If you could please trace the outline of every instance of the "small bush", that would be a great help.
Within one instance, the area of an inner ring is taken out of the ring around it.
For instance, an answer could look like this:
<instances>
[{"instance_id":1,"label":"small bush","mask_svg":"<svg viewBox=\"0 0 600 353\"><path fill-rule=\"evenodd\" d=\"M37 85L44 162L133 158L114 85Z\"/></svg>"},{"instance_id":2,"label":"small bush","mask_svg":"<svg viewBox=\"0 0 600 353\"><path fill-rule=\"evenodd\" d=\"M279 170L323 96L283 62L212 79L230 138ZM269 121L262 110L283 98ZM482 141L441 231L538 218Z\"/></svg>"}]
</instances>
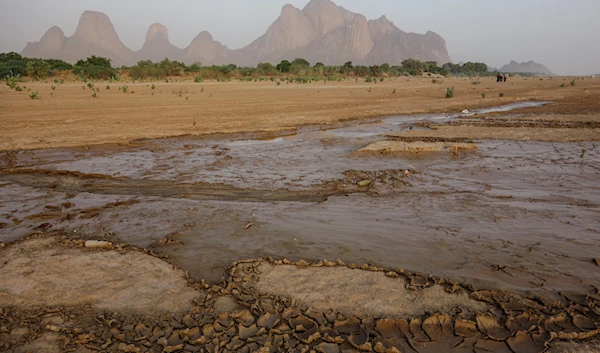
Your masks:
<instances>
[{"instance_id":1,"label":"small bush","mask_svg":"<svg viewBox=\"0 0 600 353\"><path fill-rule=\"evenodd\" d=\"M96 91L93 91L92 98L96 98L97 96L97 95Z\"/></svg>"},{"instance_id":2,"label":"small bush","mask_svg":"<svg viewBox=\"0 0 600 353\"><path fill-rule=\"evenodd\" d=\"M573 80L570 82L571 86L575 86L575 80Z\"/></svg>"},{"instance_id":3,"label":"small bush","mask_svg":"<svg viewBox=\"0 0 600 353\"><path fill-rule=\"evenodd\" d=\"M396 89L394 89L393 92L394 95L396 93Z\"/></svg>"},{"instance_id":4,"label":"small bush","mask_svg":"<svg viewBox=\"0 0 600 353\"><path fill-rule=\"evenodd\" d=\"M562 88L566 87L565 86L565 84L563 83L559 86Z\"/></svg>"},{"instance_id":5,"label":"small bush","mask_svg":"<svg viewBox=\"0 0 600 353\"><path fill-rule=\"evenodd\" d=\"M37 99L38 95L38 92L32 91L34 92L30 92L29 97L32 99Z\"/></svg>"},{"instance_id":6,"label":"small bush","mask_svg":"<svg viewBox=\"0 0 600 353\"><path fill-rule=\"evenodd\" d=\"M154 90L155 89L155 85L153 84L152 83L151 89Z\"/></svg>"},{"instance_id":7,"label":"small bush","mask_svg":"<svg viewBox=\"0 0 600 353\"><path fill-rule=\"evenodd\" d=\"M5 77L5 81L7 86L8 86L11 91L20 91L20 87L18 83L22 81L22 80L21 76L17 73L18 74L13 74L12 70Z\"/></svg>"},{"instance_id":8,"label":"small bush","mask_svg":"<svg viewBox=\"0 0 600 353\"><path fill-rule=\"evenodd\" d=\"M48 77L50 69L50 65L45 60L41 59L30 59L26 66L28 75L32 77L35 80L44 79Z\"/></svg>"},{"instance_id":9,"label":"small bush","mask_svg":"<svg viewBox=\"0 0 600 353\"><path fill-rule=\"evenodd\" d=\"M454 97L454 88L455 90L454 86L451 88L447 88L446 94L445 97L446 98L448 99Z\"/></svg>"},{"instance_id":10,"label":"small bush","mask_svg":"<svg viewBox=\"0 0 600 353\"><path fill-rule=\"evenodd\" d=\"M94 85L91 83L87 83L87 87L91 89L93 89Z\"/></svg>"},{"instance_id":11,"label":"small bush","mask_svg":"<svg viewBox=\"0 0 600 353\"><path fill-rule=\"evenodd\" d=\"M504 93L502 91L499 95L499 97L504 97Z\"/></svg>"},{"instance_id":12,"label":"small bush","mask_svg":"<svg viewBox=\"0 0 600 353\"><path fill-rule=\"evenodd\" d=\"M199 82L203 82L204 80L202 76L199 75L195 77L194 82L198 83Z\"/></svg>"},{"instance_id":13,"label":"small bush","mask_svg":"<svg viewBox=\"0 0 600 353\"><path fill-rule=\"evenodd\" d=\"M128 86L127 85L123 85L121 88L121 89L123 93L127 93L128 89Z\"/></svg>"},{"instance_id":14,"label":"small bush","mask_svg":"<svg viewBox=\"0 0 600 353\"><path fill-rule=\"evenodd\" d=\"M279 80L277 83L278 86L282 84L281 83Z\"/></svg>"},{"instance_id":15,"label":"small bush","mask_svg":"<svg viewBox=\"0 0 600 353\"><path fill-rule=\"evenodd\" d=\"M51 88L54 92L55 88L56 90L56 86L52 85Z\"/></svg>"},{"instance_id":16,"label":"small bush","mask_svg":"<svg viewBox=\"0 0 600 353\"><path fill-rule=\"evenodd\" d=\"M369 75L365 80L366 83L370 83L374 81L373 80Z\"/></svg>"},{"instance_id":17,"label":"small bush","mask_svg":"<svg viewBox=\"0 0 600 353\"><path fill-rule=\"evenodd\" d=\"M486 97L486 93L481 93L482 98L485 99Z\"/></svg>"},{"instance_id":18,"label":"small bush","mask_svg":"<svg viewBox=\"0 0 600 353\"><path fill-rule=\"evenodd\" d=\"M106 90L110 90L110 86L108 84L106 87Z\"/></svg>"}]
</instances>

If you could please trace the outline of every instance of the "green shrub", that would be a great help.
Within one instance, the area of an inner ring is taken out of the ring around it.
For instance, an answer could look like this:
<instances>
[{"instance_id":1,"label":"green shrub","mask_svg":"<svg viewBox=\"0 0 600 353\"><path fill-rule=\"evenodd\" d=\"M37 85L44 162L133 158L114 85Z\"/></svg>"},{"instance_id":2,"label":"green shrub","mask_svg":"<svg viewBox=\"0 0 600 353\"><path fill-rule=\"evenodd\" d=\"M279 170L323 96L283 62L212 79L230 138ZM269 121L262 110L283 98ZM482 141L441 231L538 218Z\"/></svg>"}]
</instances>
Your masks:
<instances>
[{"instance_id":1,"label":"green shrub","mask_svg":"<svg viewBox=\"0 0 600 353\"><path fill-rule=\"evenodd\" d=\"M54 92L55 88L56 90L56 86L52 85L51 88Z\"/></svg>"},{"instance_id":2,"label":"green shrub","mask_svg":"<svg viewBox=\"0 0 600 353\"><path fill-rule=\"evenodd\" d=\"M34 92L30 92L29 97L32 99L37 99L38 95L38 92L32 91Z\"/></svg>"},{"instance_id":3,"label":"green shrub","mask_svg":"<svg viewBox=\"0 0 600 353\"><path fill-rule=\"evenodd\" d=\"M202 76L198 75L199 76L195 76L194 82L198 83L199 82L203 82L204 80Z\"/></svg>"},{"instance_id":4,"label":"green shrub","mask_svg":"<svg viewBox=\"0 0 600 353\"><path fill-rule=\"evenodd\" d=\"M73 69L73 73L80 76L85 83L85 79L107 80L113 77L117 76L117 72L113 68L109 68L100 66L88 66L84 67L76 67Z\"/></svg>"},{"instance_id":5,"label":"green shrub","mask_svg":"<svg viewBox=\"0 0 600 353\"><path fill-rule=\"evenodd\" d=\"M573 80L570 82L571 86L575 86L575 80Z\"/></svg>"},{"instance_id":6,"label":"green shrub","mask_svg":"<svg viewBox=\"0 0 600 353\"><path fill-rule=\"evenodd\" d=\"M451 88L447 88L446 94L445 97L446 98L448 99L454 97L454 88L455 90L454 86Z\"/></svg>"},{"instance_id":7,"label":"green shrub","mask_svg":"<svg viewBox=\"0 0 600 353\"><path fill-rule=\"evenodd\" d=\"M504 93L502 91L499 95L499 97L504 97Z\"/></svg>"},{"instance_id":8,"label":"green shrub","mask_svg":"<svg viewBox=\"0 0 600 353\"><path fill-rule=\"evenodd\" d=\"M367 78L366 76L365 82L368 83L374 82L373 81L373 80L369 75Z\"/></svg>"},{"instance_id":9,"label":"green shrub","mask_svg":"<svg viewBox=\"0 0 600 353\"><path fill-rule=\"evenodd\" d=\"M20 91L20 87L18 83L22 81L21 75L17 73L18 74L13 74L12 70L10 73L5 76L5 80L6 84L12 92L13 91Z\"/></svg>"},{"instance_id":10,"label":"green shrub","mask_svg":"<svg viewBox=\"0 0 600 353\"><path fill-rule=\"evenodd\" d=\"M111 67L110 59L99 57L93 56L83 60L79 60L75 65L73 69L73 73L79 76L83 79L90 79L107 80L113 77L118 76L116 70Z\"/></svg>"},{"instance_id":11,"label":"green shrub","mask_svg":"<svg viewBox=\"0 0 600 353\"><path fill-rule=\"evenodd\" d=\"M31 59L27 64L27 74L35 80L44 79L48 77L50 69L50 65L42 59Z\"/></svg>"},{"instance_id":12,"label":"green shrub","mask_svg":"<svg viewBox=\"0 0 600 353\"><path fill-rule=\"evenodd\" d=\"M121 88L121 89L123 93L127 93L128 89L128 86L127 85L123 85Z\"/></svg>"},{"instance_id":13,"label":"green shrub","mask_svg":"<svg viewBox=\"0 0 600 353\"><path fill-rule=\"evenodd\" d=\"M482 98L485 99L486 97L486 93L481 93Z\"/></svg>"},{"instance_id":14,"label":"green shrub","mask_svg":"<svg viewBox=\"0 0 600 353\"><path fill-rule=\"evenodd\" d=\"M565 84L563 83L559 86L562 88L566 87L565 86Z\"/></svg>"}]
</instances>

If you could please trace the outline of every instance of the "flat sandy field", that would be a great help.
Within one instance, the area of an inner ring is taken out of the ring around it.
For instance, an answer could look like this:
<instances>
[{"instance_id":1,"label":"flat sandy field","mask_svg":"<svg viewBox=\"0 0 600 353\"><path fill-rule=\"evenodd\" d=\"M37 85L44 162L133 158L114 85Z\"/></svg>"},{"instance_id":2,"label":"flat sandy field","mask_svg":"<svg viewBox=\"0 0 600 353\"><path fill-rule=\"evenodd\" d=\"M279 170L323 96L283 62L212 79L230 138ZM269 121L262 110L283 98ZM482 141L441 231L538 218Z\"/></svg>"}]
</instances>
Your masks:
<instances>
[{"instance_id":1,"label":"flat sandy field","mask_svg":"<svg viewBox=\"0 0 600 353\"><path fill-rule=\"evenodd\" d=\"M92 98L92 91L82 83L22 83L27 89L21 92L11 92L7 89L0 89L0 119L2 126L0 133L0 150L81 146L105 143L127 143L135 139L185 135L286 130L309 124L334 124L343 120L436 112L456 113L463 110L529 100L565 101L582 100L597 101L600 94L600 79L577 80L575 86L571 87L567 78L515 78L505 83L496 83L493 78L481 79L480 84L474 85L476 79L438 78L441 83L432 83L432 78L397 78L374 84L351 80L343 82L315 82L308 84L282 84L278 86L272 82L245 83L233 82L195 82L93 83L97 98ZM444 99L447 87L455 87L454 98ZM39 99L30 100L28 89L39 93ZM124 84L128 86L127 94L121 90Z\"/></svg>"},{"instance_id":2,"label":"flat sandy field","mask_svg":"<svg viewBox=\"0 0 600 353\"><path fill-rule=\"evenodd\" d=\"M485 79L413 77L370 83L354 81L299 84L264 82L195 82L64 83L22 83L22 92L0 91L0 352L317 352L321 353L532 352L600 352L600 78L512 78L504 84ZM447 87L454 87L454 98L445 98Z\"/></svg>"}]
</instances>

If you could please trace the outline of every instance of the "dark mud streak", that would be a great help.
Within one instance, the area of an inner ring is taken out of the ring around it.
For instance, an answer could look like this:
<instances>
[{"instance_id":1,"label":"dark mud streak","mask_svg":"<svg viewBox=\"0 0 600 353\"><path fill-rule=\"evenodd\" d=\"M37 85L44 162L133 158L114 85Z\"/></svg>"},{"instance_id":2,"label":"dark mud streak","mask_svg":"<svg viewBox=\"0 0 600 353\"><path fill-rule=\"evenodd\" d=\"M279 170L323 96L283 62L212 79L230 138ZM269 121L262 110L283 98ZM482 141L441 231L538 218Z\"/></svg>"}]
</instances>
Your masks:
<instances>
[{"instance_id":1,"label":"dark mud streak","mask_svg":"<svg viewBox=\"0 0 600 353\"><path fill-rule=\"evenodd\" d=\"M325 202L328 197L366 192L360 189L347 191L329 190L324 189L292 191L283 189L270 190L242 189L221 184L203 183L194 183L186 184L167 181L133 179L125 177L115 177L99 174L87 174L78 172L28 169L15 169L11 170L4 170L0 176L0 180L12 182L24 186L28 186L43 189L50 189L68 192L83 192L99 194L135 195L148 196L171 197L199 200L233 201L242 202L273 202L282 201L305 202Z\"/></svg>"}]
</instances>

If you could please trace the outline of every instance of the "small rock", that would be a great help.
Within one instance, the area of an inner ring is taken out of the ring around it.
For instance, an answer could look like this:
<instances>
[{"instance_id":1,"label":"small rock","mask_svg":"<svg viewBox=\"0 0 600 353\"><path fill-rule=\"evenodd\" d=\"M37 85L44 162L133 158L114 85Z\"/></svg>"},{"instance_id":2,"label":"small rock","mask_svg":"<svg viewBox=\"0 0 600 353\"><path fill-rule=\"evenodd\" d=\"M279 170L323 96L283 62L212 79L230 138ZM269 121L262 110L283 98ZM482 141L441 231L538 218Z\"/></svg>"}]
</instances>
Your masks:
<instances>
[{"instance_id":1,"label":"small rock","mask_svg":"<svg viewBox=\"0 0 600 353\"><path fill-rule=\"evenodd\" d=\"M249 327L245 327L244 325L240 324L238 327L239 333L239 337L244 340L255 335L255 334L259 332L259 328L255 325L253 325Z\"/></svg>"},{"instance_id":2,"label":"small rock","mask_svg":"<svg viewBox=\"0 0 600 353\"><path fill-rule=\"evenodd\" d=\"M298 267L308 267L309 265L309 263L304 260L299 260L301 261L298 261L294 264Z\"/></svg>"},{"instance_id":3,"label":"small rock","mask_svg":"<svg viewBox=\"0 0 600 353\"><path fill-rule=\"evenodd\" d=\"M122 343L120 343L118 347L118 350L122 352L129 353L137 353L141 352L141 349L132 344L126 345L128 344Z\"/></svg>"},{"instance_id":4,"label":"small rock","mask_svg":"<svg viewBox=\"0 0 600 353\"><path fill-rule=\"evenodd\" d=\"M314 347L319 353L339 353L339 347L337 344L331 343L326 343L324 342L319 344Z\"/></svg>"},{"instance_id":5,"label":"small rock","mask_svg":"<svg viewBox=\"0 0 600 353\"><path fill-rule=\"evenodd\" d=\"M358 319L352 317L348 317L346 320L340 321L336 321L334 324L334 330L338 331L338 332L346 334L350 334L354 333L358 331L360 327L360 323Z\"/></svg>"},{"instance_id":6,"label":"small rock","mask_svg":"<svg viewBox=\"0 0 600 353\"><path fill-rule=\"evenodd\" d=\"M162 352L165 353L170 353L178 351L184 348L184 344L178 344L180 345L172 346L168 346L164 348Z\"/></svg>"},{"instance_id":7,"label":"small rock","mask_svg":"<svg viewBox=\"0 0 600 353\"><path fill-rule=\"evenodd\" d=\"M265 327L269 329L273 328L276 324L278 320L278 315L267 312L267 313L264 314L258 319L257 324L260 327Z\"/></svg>"},{"instance_id":8,"label":"small rock","mask_svg":"<svg viewBox=\"0 0 600 353\"><path fill-rule=\"evenodd\" d=\"M99 240L89 240L85 241L85 247L88 248L112 248L112 242L105 241Z\"/></svg>"},{"instance_id":9,"label":"small rock","mask_svg":"<svg viewBox=\"0 0 600 353\"><path fill-rule=\"evenodd\" d=\"M356 184L360 187L365 187L371 184L373 182L370 180L364 180L360 181Z\"/></svg>"},{"instance_id":10,"label":"small rock","mask_svg":"<svg viewBox=\"0 0 600 353\"><path fill-rule=\"evenodd\" d=\"M215 330L213 325L209 324L202 327L203 336L204 336L209 339L212 339L215 334Z\"/></svg>"},{"instance_id":11,"label":"small rock","mask_svg":"<svg viewBox=\"0 0 600 353\"><path fill-rule=\"evenodd\" d=\"M251 311L245 310L239 317L239 319L242 324L247 327L252 326L250 325L254 324L255 319L253 315L249 312Z\"/></svg>"}]
</instances>

